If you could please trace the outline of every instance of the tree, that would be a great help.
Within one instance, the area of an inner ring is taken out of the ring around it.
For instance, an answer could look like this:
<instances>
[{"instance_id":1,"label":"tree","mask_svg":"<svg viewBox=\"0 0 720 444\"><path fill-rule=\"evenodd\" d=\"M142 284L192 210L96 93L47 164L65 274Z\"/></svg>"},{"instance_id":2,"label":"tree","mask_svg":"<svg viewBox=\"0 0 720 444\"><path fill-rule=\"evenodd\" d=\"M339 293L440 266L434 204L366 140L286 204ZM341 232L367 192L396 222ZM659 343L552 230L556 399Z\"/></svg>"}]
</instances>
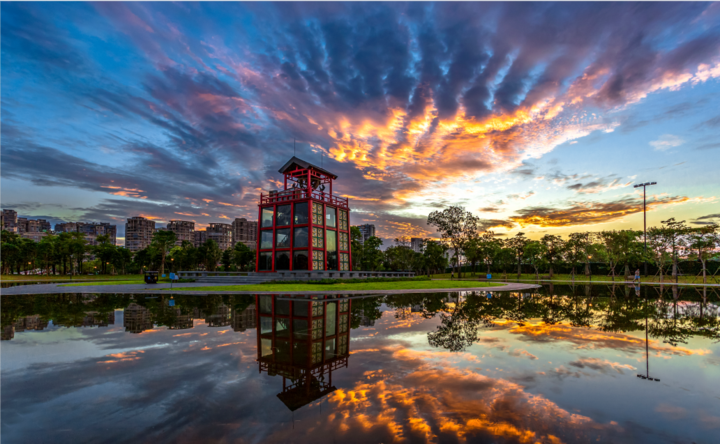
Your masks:
<instances>
[{"instance_id":1,"label":"tree","mask_svg":"<svg viewBox=\"0 0 720 444\"><path fill-rule=\"evenodd\" d=\"M364 255L363 253L364 267L365 269L371 271L378 271L382 266L383 259L384 255L380 248L383 243L382 239L371 235L364 243L363 246Z\"/></svg>"},{"instance_id":2,"label":"tree","mask_svg":"<svg viewBox=\"0 0 720 444\"><path fill-rule=\"evenodd\" d=\"M175 244L177 240L177 236L175 232L167 230L162 230L154 233L151 245L159 251L161 256L160 273L162 275L164 274L164 270L166 255Z\"/></svg>"},{"instance_id":3,"label":"tree","mask_svg":"<svg viewBox=\"0 0 720 444\"><path fill-rule=\"evenodd\" d=\"M232 251L232 261L240 270L244 270L250 267L250 265L254 262L255 256L255 251L251 249L241 242L238 242L234 247Z\"/></svg>"},{"instance_id":4,"label":"tree","mask_svg":"<svg viewBox=\"0 0 720 444\"><path fill-rule=\"evenodd\" d=\"M233 261L233 254L231 249L227 249L222 252L221 262L223 267L223 271L230 271L230 266L232 265Z\"/></svg>"},{"instance_id":5,"label":"tree","mask_svg":"<svg viewBox=\"0 0 720 444\"><path fill-rule=\"evenodd\" d=\"M469 239L477 235L479 223L479 218L473 215L463 207L459 206L452 206L442 211L436 211L431 213L428 217L428 224L435 227L440 234L443 240L449 244L454 250L455 263L458 264L458 256L465 246ZM458 272L458 277L461 277L461 272Z\"/></svg>"},{"instance_id":6,"label":"tree","mask_svg":"<svg viewBox=\"0 0 720 444\"><path fill-rule=\"evenodd\" d=\"M572 270L572 278L574 282L576 271L576 267L581 263L585 263L586 261L589 241L587 233L571 233L566 244L566 260L571 264Z\"/></svg>"},{"instance_id":7,"label":"tree","mask_svg":"<svg viewBox=\"0 0 720 444\"><path fill-rule=\"evenodd\" d=\"M364 264L364 255L363 236L361 232L357 226L352 226L350 230L352 262L353 270L358 271L362 271Z\"/></svg>"},{"instance_id":8,"label":"tree","mask_svg":"<svg viewBox=\"0 0 720 444\"><path fill-rule=\"evenodd\" d=\"M689 232L690 229L684 223L685 221L676 222L674 217L661 222L664 226L663 232L667 239L667 243L671 250L672 274L677 280L678 274L678 254L685 248L686 236Z\"/></svg>"},{"instance_id":9,"label":"tree","mask_svg":"<svg viewBox=\"0 0 720 444\"><path fill-rule=\"evenodd\" d=\"M439 270L444 270L447 266L447 259L445 256L445 252L447 248L444 244L427 238L424 242L423 252L425 267L426 265L429 275L431 269L435 272Z\"/></svg>"},{"instance_id":10,"label":"tree","mask_svg":"<svg viewBox=\"0 0 720 444\"><path fill-rule=\"evenodd\" d=\"M545 263L545 259L547 252L545 245L541 242L537 241L529 241L525 246L523 253L523 259L528 263L532 265L535 271L536 279L539 279L539 267Z\"/></svg>"},{"instance_id":11,"label":"tree","mask_svg":"<svg viewBox=\"0 0 720 444\"><path fill-rule=\"evenodd\" d=\"M472 273L474 276L476 269L476 265L481 259L480 242L479 237L476 236L469 239L466 243L464 249L464 254L466 258L468 263L472 264Z\"/></svg>"},{"instance_id":12,"label":"tree","mask_svg":"<svg viewBox=\"0 0 720 444\"><path fill-rule=\"evenodd\" d=\"M496 237L495 233L492 231L484 231L478 238L478 254L480 259L486 264L487 274L491 273L490 267L494 262L502 248L502 244Z\"/></svg>"},{"instance_id":13,"label":"tree","mask_svg":"<svg viewBox=\"0 0 720 444\"><path fill-rule=\"evenodd\" d=\"M525 236L524 232L518 232L514 237L507 240L506 245L507 247L512 249L517 260L517 274L519 280L521 277L521 266L525 248L529 241Z\"/></svg>"},{"instance_id":14,"label":"tree","mask_svg":"<svg viewBox=\"0 0 720 444\"><path fill-rule=\"evenodd\" d=\"M216 242L211 239L209 239L199 248L200 252L199 252L204 264L207 271L215 271L217 264L221 259L223 254Z\"/></svg>"},{"instance_id":15,"label":"tree","mask_svg":"<svg viewBox=\"0 0 720 444\"><path fill-rule=\"evenodd\" d=\"M702 264L703 283L707 284L707 269L706 262L710 255L720 245L719 228L715 223L691 230L688 236L687 248L689 251L689 256L697 258Z\"/></svg>"},{"instance_id":16,"label":"tree","mask_svg":"<svg viewBox=\"0 0 720 444\"><path fill-rule=\"evenodd\" d=\"M672 260L669 251L669 237L665 234L666 227L650 227L647 232L648 259L658 267L661 282L662 282L665 270L665 266Z\"/></svg>"},{"instance_id":17,"label":"tree","mask_svg":"<svg viewBox=\"0 0 720 444\"><path fill-rule=\"evenodd\" d=\"M540 241L544 247L544 259L549 265L549 275L552 280L553 274L553 266L557 261L561 260L567 247L566 243L560 236L547 234L542 237Z\"/></svg>"}]
</instances>

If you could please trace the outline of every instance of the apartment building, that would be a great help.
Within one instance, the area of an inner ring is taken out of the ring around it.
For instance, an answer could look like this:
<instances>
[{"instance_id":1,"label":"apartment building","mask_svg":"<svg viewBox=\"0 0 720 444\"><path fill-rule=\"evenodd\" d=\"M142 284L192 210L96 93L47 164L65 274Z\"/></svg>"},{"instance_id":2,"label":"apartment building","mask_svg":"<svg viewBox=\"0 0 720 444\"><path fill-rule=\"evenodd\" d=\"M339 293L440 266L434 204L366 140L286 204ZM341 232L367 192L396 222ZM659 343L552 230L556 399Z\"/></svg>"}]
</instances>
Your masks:
<instances>
[{"instance_id":1,"label":"apartment building","mask_svg":"<svg viewBox=\"0 0 720 444\"><path fill-rule=\"evenodd\" d=\"M194 226L195 223L191 221L171 220L167 226L167 230L171 231L175 233L177 237L176 246L181 246L183 241L187 241L194 244L194 235L195 231Z\"/></svg>"},{"instance_id":2,"label":"apartment building","mask_svg":"<svg viewBox=\"0 0 720 444\"><path fill-rule=\"evenodd\" d=\"M241 242L253 250L256 248L258 228L258 221L249 221L244 218L236 218L232 224L232 244L233 246L239 242Z\"/></svg>"},{"instance_id":3,"label":"apartment building","mask_svg":"<svg viewBox=\"0 0 720 444\"><path fill-rule=\"evenodd\" d=\"M123 324L126 332L134 333L136 334L153 328L153 315L148 309L133 302L128 305L124 310Z\"/></svg>"},{"instance_id":4,"label":"apartment building","mask_svg":"<svg viewBox=\"0 0 720 444\"><path fill-rule=\"evenodd\" d=\"M211 239L215 241L218 245L221 250L226 250L232 248L233 245L232 240L232 225L223 223L210 223L208 228L206 229L207 235L207 239Z\"/></svg>"},{"instance_id":5,"label":"apartment building","mask_svg":"<svg viewBox=\"0 0 720 444\"><path fill-rule=\"evenodd\" d=\"M362 235L362 239L360 241L364 243L364 241L365 241L371 237L375 236L375 225L373 224L366 224L358 226L358 227Z\"/></svg>"},{"instance_id":6,"label":"apartment building","mask_svg":"<svg viewBox=\"0 0 720 444\"><path fill-rule=\"evenodd\" d=\"M205 230L198 230L193 232L193 244L196 248L199 247L204 244L207 240L207 231Z\"/></svg>"},{"instance_id":7,"label":"apartment building","mask_svg":"<svg viewBox=\"0 0 720 444\"><path fill-rule=\"evenodd\" d=\"M232 317L231 323L232 327L235 332L242 332L248 329L253 329L257 327L257 314L255 304L250 304L246 309L241 312L233 310L231 315Z\"/></svg>"},{"instance_id":8,"label":"apartment building","mask_svg":"<svg viewBox=\"0 0 720 444\"><path fill-rule=\"evenodd\" d=\"M55 225L55 232L76 232L83 233L86 241L88 245L95 246L98 244L97 239L98 236L107 235L112 245L116 245L117 235L117 226L109 223L83 222L68 222Z\"/></svg>"},{"instance_id":9,"label":"apartment building","mask_svg":"<svg viewBox=\"0 0 720 444\"><path fill-rule=\"evenodd\" d=\"M2 229L10 232L17 233L18 229L17 227L18 221L17 212L13 210L9 209L3 209L1 217L0 225Z\"/></svg>"},{"instance_id":10,"label":"apartment building","mask_svg":"<svg viewBox=\"0 0 720 444\"><path fill-rule=\"evenodd\" d=\"M418 253L422 252L423 244L423 238L411 238L410 243L410 247L414 252L418 252Z\"/></svg>"},{"instance_id":11,"label":"apartment building","mask_svg":"<svg viewBox=\"0 0 720 444\"><path fill-rule=\"evenodd\" d=\"M128 218L125 227L125 247L132 252L135 252L143 249L149 246L152 240L153 235L155 231L155 222L142 217L138 216L136 217Z\"/></svg>"}]
</instances>

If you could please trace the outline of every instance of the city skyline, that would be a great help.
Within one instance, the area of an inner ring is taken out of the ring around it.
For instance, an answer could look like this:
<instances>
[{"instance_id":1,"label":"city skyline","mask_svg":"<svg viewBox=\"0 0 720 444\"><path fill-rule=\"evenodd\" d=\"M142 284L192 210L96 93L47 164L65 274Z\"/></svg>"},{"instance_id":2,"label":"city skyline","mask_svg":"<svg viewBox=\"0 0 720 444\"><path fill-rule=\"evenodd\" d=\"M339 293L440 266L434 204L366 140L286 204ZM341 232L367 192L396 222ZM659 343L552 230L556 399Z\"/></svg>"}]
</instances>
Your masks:
<instances>
[{"instance_id":1,"label":"city skyline","mask_svg":"<svg viewBox=\"0 0 720 444\"><path fill-rule=\"evenodd\" d=\"M124 240L125 219L140 215L165 225L172 219L193 221L198 229L240 218L256 221L259 192L282 186L277 169L293 155L331 170L343 179L334 193L351 199L350 225L375 224L379 238L437 236L425 223L429 212L459 203L483 219L483 226L511 236L522 230L530 237L589 230L642 229L642 193L632 185L654 180L659 184L648 189L648 227L673 217L695 226L720 221L717 209L720 190L714 172L720 162L718 96L720 92L720 7L719 3L366 4L211 4L87 3L67 4L2 3L2 207L15 209L21 216L47 219L52 224L93 219L118 225L117 242Z\"/></svg>"}]
</instances>

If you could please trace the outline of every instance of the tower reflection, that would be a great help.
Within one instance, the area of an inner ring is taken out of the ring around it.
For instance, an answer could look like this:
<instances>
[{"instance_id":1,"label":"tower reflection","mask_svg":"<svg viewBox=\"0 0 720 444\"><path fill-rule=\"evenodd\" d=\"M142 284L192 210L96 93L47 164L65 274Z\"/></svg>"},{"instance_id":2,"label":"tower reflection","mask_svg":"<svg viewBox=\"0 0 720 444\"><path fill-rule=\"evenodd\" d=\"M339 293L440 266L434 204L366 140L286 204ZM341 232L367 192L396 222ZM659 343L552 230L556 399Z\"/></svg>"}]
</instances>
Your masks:
<instances>
[{"instance_id":1,"label":"tower reflection","mask_svg":"<svg viewBox=\"0 0 720 444\"><path fill-rule=\"evenodd\" d=\"M283 381L283 390L277 396L290 410L294 411L336 390L332 383L332 374L334 370L348 366L349 348L350 314L351 302L349 298L342 296L302 296L258 295L256 299L257 315L257 347L259 370L271 376L281 376Z\"/></svg>"}]
</instances>

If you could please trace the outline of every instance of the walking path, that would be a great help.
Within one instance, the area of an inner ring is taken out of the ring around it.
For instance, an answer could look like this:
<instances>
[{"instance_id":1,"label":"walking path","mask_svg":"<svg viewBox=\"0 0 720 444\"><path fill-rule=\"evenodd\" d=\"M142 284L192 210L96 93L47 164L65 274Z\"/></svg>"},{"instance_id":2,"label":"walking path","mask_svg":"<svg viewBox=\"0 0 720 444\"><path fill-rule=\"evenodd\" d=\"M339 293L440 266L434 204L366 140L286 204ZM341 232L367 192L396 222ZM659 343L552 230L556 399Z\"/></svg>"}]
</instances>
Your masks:
<instances>
[{"instance_id":1,"label":"walking path","mask_svg":"<svg viewBox=\"0 0 720 444\"><path fill-rule=\"evenodd\" d=\"M144 284L105 285L91 286L60 287L61 284L44 284L13 287L0 289L0 294L5 295L56 294L65 294L112 293L116 294L139 293L155 293L159 290L170 289L170 283L148 285ZM385 290L367 290L321 291L322 294L389 294L412 293L453 292L462 291L514 291L538 288L538 284L508 283L494 287L473 287L470 281L467 288L433 289ZM210 294L302 294L314 293L310 291L281 292L275 291L271 292L251 291L219 291L215 292L206 290L200 291L184 290L181 294L205 295ZM216 286L220 287L227 286L227 284L188 283L173 284L173 288L210 287Z\"/></svg>"}]
</instances>

